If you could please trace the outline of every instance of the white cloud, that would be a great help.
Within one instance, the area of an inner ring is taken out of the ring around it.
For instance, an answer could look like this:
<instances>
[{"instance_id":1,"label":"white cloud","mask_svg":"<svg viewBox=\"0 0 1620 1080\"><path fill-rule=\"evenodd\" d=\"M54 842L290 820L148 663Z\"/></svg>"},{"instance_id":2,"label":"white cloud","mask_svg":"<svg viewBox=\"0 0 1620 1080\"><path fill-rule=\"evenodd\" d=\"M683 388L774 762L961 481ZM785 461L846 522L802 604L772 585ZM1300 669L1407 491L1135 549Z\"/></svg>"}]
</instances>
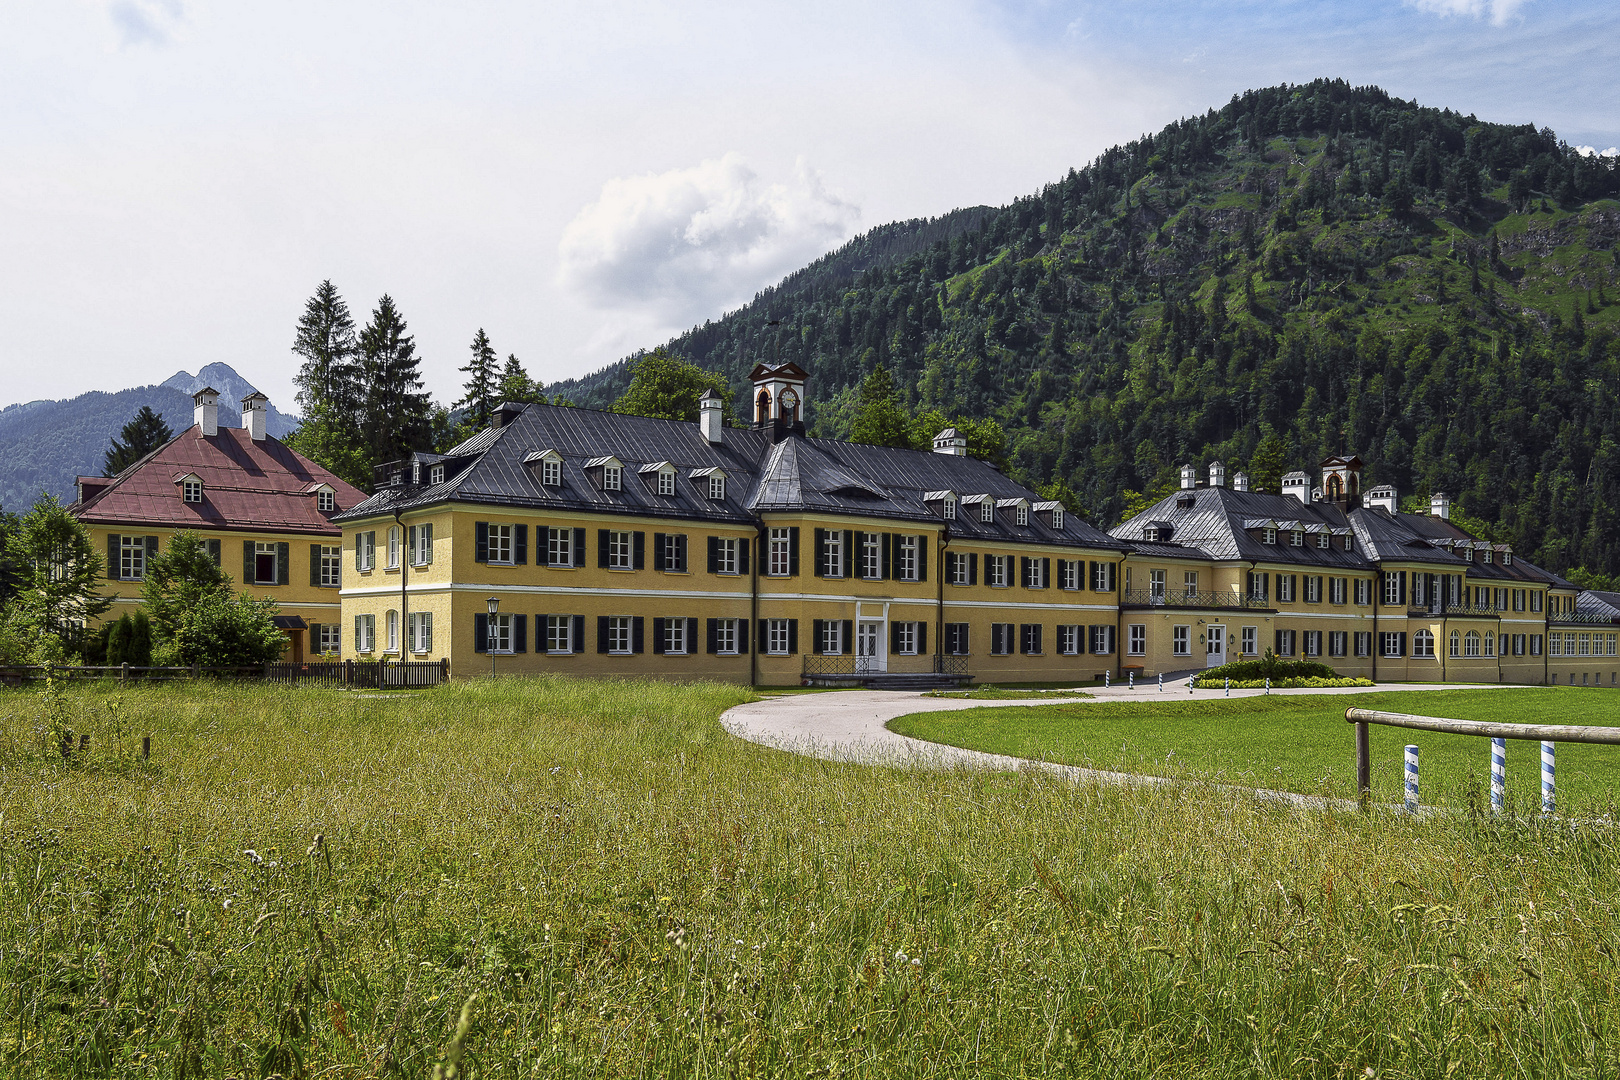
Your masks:
<instances>
[{"instance_id":1,"label":"white cloud","mask_svg":"<svg viewBox=\"0 0 1620 1080\"><path fill-rule=\"evenodd\" d=\"M184 15L182 0L113 0L108 4L107 12L123 46L168 44Z\"/></svg>"},{"instance_id":2,"label":"white cloud","mask_svg":"<svg viewBox=\"0 0 1620 1080\"><path fill-rule=\"evenodd\" d=\"M825 189L820 176L800 158L789 181L764 182L739 154L729 153L691 167L606 181L597 200L583 208L564 229L559 244L559 281L599 308L653 309L676 322L716 313L751 297L758 289L817 256L850 234L860 209Z\"/></svg>"},{"instance_id":3,"label":"white cloud","mask_svg":"<svg viewBox=\"0 0 1620 1080\"><path fill-rule=\"evenodd\" d=\"M1504 25L1529 0L1406 0L1409 5L1419 10L1443 16L1461 15L1477 18L1488 18L1495 25Z\"/></svg>"},{"instance_id":4,"label":"white cloud","mask_svg":"<svg viewBox=\"0 0 1620 1080\"><path fill-rule=\"evenodd\" d=\"M1601 151L1596 150L1592 145L1580 145L1575 148L1578 153L1589 157L1593 156L1613 158L1614 157L1620 157L1620 147L1612 146Z\"/></svg>"}]
</instances>

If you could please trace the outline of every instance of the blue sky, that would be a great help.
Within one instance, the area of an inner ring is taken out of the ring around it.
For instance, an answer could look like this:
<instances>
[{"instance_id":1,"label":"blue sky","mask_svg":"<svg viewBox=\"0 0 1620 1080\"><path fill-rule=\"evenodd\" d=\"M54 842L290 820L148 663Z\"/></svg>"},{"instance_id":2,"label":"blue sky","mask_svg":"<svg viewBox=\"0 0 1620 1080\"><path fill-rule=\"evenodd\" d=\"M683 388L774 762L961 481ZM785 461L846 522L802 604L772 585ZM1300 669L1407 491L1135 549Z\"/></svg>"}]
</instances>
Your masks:
<instances>
[{"instance_id":1,"label":"blue sky","mask_svg":"<svg viewBox=\"0 0 1620 1080\"><path fill-rule=\"evenodd\" d=\"M305 297L329 276L362 319L384 291L395 296L416 334L430 389L452 399L476 328L546 381L582 373L730 307L858 231L888 221L1025 195L1110 146L1253 87L1330 75L1493 120L1550 126L1575 145L1620 144L1620 18L1610 5L1519 0L1418 0L1383 3L972 2L670 3L636 0L445 4L282 0L272 5L172 0L9 0L0 10L0 284L0 403L150 382L223 359L291 410L291 330Z\"/></svg>"}]
</instances>

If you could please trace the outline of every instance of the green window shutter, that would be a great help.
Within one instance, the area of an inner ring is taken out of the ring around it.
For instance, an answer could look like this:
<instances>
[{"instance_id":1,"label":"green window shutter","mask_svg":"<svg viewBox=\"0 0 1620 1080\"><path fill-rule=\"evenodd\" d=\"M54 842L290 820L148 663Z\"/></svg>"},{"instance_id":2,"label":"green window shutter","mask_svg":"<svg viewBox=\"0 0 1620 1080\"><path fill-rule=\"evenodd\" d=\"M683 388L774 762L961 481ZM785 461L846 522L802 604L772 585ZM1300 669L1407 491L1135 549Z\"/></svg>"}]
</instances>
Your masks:
<instances>
[{"instance_id":1,"label":"green window shutter","mask_svg":"<svg viewBox=\"0 0 1620 1080\"><path fill-rule=\"evenodd\" d=\"M811 651L813 655L822 655L825 630L825 620L815 619L812 623L812 636ZM820 533L821 529L816 531Z\"/></svg>"},{"instance_id":2,"label":"green window shutter","mask_svg":"<svg viewBox=\"0 0 1620 1080\"><path fill-rule=\"evenodd\" d=\"M156 558L159 552L159 537L150 535L145 538L146 556L148 563L152 559Z\"/></svg>"},{"instance_id":3,"label":"green window shutter","mask_svg":"<svg viewBox=\"0 0 1620 1080\"><path fill-rule=\"evenodd\" d=\"M488 563L488 554L489 522L479 521L475 523L475 546L474 557L476 563Z\"/></svg>"},{"instance_id":4,"label":"green window shutter","mask_svg":"<svg viewBox=\"0 0 1620 1080\"><path fill-rule=\"evenodd\" d=\"M636 530L633 534L633 542L632 565L635 570L645 569L646 555L645 532Z\"/></svg>"},{"instance_id":5,"label":"green window shutter","mask_svg":"<svg viewBox=\"0 0 1620 1080\"><path fill-rule=\"evenodd\" d=\"M513 529L514 535L514 564L519 565L527 565L528 559L528 524L516 524Z\"/></svg>"},{"instance_id":6,"label":"green window shutter","mask_svg":"<svg viewBox=\"0 0 1620 1080\"><path fill-rule=\"evenodd\" d=\"M609 529L598 529L598 568L607 568L609 563Z\"/></svg>"},{"instance_id":7,"label":"green window shutter","mask_svg":"<svg viewBox=\"0 0 1620 1080\"><path fill-rule=\"evenodd\" d=\"M423 565L431 565L433 561L433 526L430 522L419 527L422 533L425 556L423 560Z\"/></svg>"},{"instance_id":8,"label":"green window shutter","mask_svg":"<svg viewBox=\"0 0 1620 1080\"><path fill-rule=\"evenodd\" d=\"M321 586L320 574L322 545L316 544L310 544L310 586L315 587Z\"/></svg>"},{"instance_id":9,"label":"green window shutter","mask_svg":"<svg viewBox=\"0 0 1620 1080\"><path fill-rule=\"evenodd\" d=\"M255 583L255 541L244 541L243 572L242 585L247 586Z\"/></svg>"},{"instance_id":10,"label":"green window shutter","mask_svg":"<svg viewBox=\"0 0 1620 1080\"><path fill-rule=\"evenodd\" d=\"M120 554L121 544L121 536L117 534L108 534L106 577L110 580L120 580L121 566Z\"/></svg>"},{"instance_id":11,"label":"green window shutter","mask_svg":"<svg viewBox=\"0 0 1620 1080\"><path fill-rule=\"evenodd\" d=\"M275 585L290 585L290 542L278 542L276 546L277 572Z\"/></svg>"},{"instance_id":12,"label":"green window shutter","mask_svg":"<svg viewBox=\"0 0 1620 1080\"><path fill-rule=\"evenodd\" d=\"M789 576L799 576L800 541L800 527L794 526L789 528Z\"/></svg>"},{"instance_id":13,"label":"green window shutter","mask_svg":"<svg viewBox=\"0 0 1620 1080\"><path fill-rule=\"evenodd\" d=\"M585 553L587 529L581 527L573 529L573 564L577 569L585 566L586 551Z\"/></svg>"},{"instance_id":14,"label":"green window shutter","mask_svg":"<svg viewBox=\"0 0 1620 1080\"><path fill-rule=\"evenodd\" d=\"M917 538L917 580L925 583L928 579L929 556L928 551L928 537L920 534Z\"/></svg>"},{"instance_id":15,"label":"green window shutter","mask_svg":"<svg viewBox=\"0 0 1620 1080\"><path fill-rule=\"evenodd\" d=\"M817 576L827 577L827 565L825 553L825 542L826 530L817 527L814 531L814 543L813 558L815 562Z\"/></svg>"},{"instance_id":16,"label":"green window shutter","mask_svg":"<svg viewBox=\"0 0 1620 1080\"><path fill-rule=\"evenodd\" d=\"M221 541L216 538L206 540L208 554L218 568L221 564L222 555L221 548Z\"/></svg>"},{"instance_id":17,"label":"green window shutter","mask_svg":"<svg viewBox=\"0 0 1620 1080\"><path fill-rule=\"evenodd\" d=\"M475 613L474 620L474 630L475 634L474 649L475 653L486 653L488 644L488 617L486 613Z\"/></svg>"}]
</instances>

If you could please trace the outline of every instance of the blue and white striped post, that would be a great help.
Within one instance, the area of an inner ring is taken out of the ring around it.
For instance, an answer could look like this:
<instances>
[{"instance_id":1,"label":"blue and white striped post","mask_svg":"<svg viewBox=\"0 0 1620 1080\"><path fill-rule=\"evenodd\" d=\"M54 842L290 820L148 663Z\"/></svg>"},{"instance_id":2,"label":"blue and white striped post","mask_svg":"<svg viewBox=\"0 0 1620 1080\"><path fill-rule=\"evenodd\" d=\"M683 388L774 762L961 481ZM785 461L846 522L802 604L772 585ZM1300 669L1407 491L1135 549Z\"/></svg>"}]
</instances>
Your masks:
<instances>
[{"instance_id":1,"label":"blue and white striped post","mask_svg":"<svg viewBox=\"0 0 1620 1080\"><path fill-rule=\"evenodd\" d=\"M1109 688L1111 685L1111 671L1105 671L1104 676L1104 684L1105 688Z\"/></svg>"},{"instance_id":2,"label":"blue and white striped post","mask_svg":"<svg viewBox=\"0 0 1620 1080\"><path fill-rule=\"evenodd\" d=\"M1194 689L1196 681L1196 675L1189 677L1187 684L1189 693L1190 696Z\"/></svg>"},{"instance_id":3,"label":"blue and white striped post","mask_svg":"<svg viewBox=\"0 0 1620 1080\"><path fill-rule=\"evenodd\" d=\"M1265 682L1265 693L1270 695L1271 691L1271 681L1269 677L1266 677Z\"/></svg>"},{"instance_id":4,"label":"blue and white striped post","mask_svg":"<svg viewBox=\"0 0 1620 1080\"><path fill-rule=\"evenodd\" d=\"M1541 772L1541 803L1542 813L1549 815L1555 813L1555 743L1545 741L1540 744Z\"/></svg>"},{"instance_id":5,"label":"blue and white striped post","mask_svg":"<svg viewBox=\"0 0 1620 1080\"><path fill-rule=\"evenodd\" d=\"M1158 688L1161 694L1164 690L1163 673L1161 672L1158 676Z\"/></svg>"},{"instance_id":6,"label":"blue and white striped post","mask_svg":"<svg viewBox=\"0 0 1620 1080\"><path fill-rule=\"evenodd\" d=\"M1414 745L1406 745L1404 761L1405 783L1405 809L1407 813L1416 815L1419 802L1419 748Z\"/></svg>"},{"instance_id":7,"label":"blue and white striped post","mask_svg":"<svg viewBox=\"0 0 1620 1080\"><path fill-rule=\"evenodd\" d=\"M1505 751L1506 739L1494 737L1491 741L1491 775L1490 802L1492 813L1498 815L1504 813L1505 803Z\"/></svg>"},{"instance_id":8,"label":"blue and white striped post","mask_svg":"<svg viewBox=\"0 0 1620 1080\"><path fill-rule=\"evenodd\" d=\"M1230 696L1230 678L1229 676L1225 678L1225 696L1228 697Z\"/></svg>"},{"instance_id":9,"label":"blue and white striped post","mask_svg":"<svg viewBox=\"0 0 1620 1080\"><path fill-rule=\"evenodd\" d=\"M1128 672L1128 689L1134 690L1134 670Z\"/></svg>"}]
</instances>

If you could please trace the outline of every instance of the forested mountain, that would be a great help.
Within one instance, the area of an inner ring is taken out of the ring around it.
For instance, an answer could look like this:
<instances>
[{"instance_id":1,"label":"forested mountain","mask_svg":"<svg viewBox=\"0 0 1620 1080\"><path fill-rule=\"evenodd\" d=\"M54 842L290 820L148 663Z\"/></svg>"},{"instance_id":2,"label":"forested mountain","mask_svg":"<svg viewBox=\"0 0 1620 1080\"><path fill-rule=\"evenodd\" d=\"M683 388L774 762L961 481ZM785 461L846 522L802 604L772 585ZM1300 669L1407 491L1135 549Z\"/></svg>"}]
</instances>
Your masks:
<instances>
[{"instance_id":1,"label":"forested mountain","mask_svg":"<svg viewBox=\"0 0 1620 1080\"><path fill-rule=\"evenodd\" d=\"M840 273L848 247L795 274L742 309L673 339L668 349L725 374L738 389L757 359L794 359L810 371L811 418L820 434L846 435L859 382L877 364L887 365L907 408L998 419L1008 431L1012 466L1033 482L1066 479L1089 519L1105 526L1120 518L1128 495L1165 485L1182 462L1275 471L1266 457L1309 471L1328 453L1359 452L1373 481L1394 483L1403 495L1446 489L1520 552L1552 568L1620 569L1619 406L1620 202L1615 160L1580 155L1548 129L1502 125L1326 80L1259 90L1108 152L1039 192L997 210L930 222L926 247L875 244L867 266ZM629 378L623 362L588 379L551 388L583 405L606 406Z\"/></svg>"},{"instance_id":2,"label":"forested mountain","mask_svg":"<svg viewBox=\"0 0 1620 1080\"><path fill-rule=\"evenodd\" d=\"M76 475L100 475L110 442L143 406L151 408L176 434L192 426L194 405L191 394L205 383L220 391L219 423L223 426L240 425L239 399L254 388L227 364L215 363L205 366L194 376L182 370L161 384L110 392L93 391L71 399L33 401L0 409L0 508L14 512L26 509L45 490L67 503L78 496L74 482ZM297 421L270 407L266 430L278 439L296 426Z\"/></svg>"}]
</instances>

